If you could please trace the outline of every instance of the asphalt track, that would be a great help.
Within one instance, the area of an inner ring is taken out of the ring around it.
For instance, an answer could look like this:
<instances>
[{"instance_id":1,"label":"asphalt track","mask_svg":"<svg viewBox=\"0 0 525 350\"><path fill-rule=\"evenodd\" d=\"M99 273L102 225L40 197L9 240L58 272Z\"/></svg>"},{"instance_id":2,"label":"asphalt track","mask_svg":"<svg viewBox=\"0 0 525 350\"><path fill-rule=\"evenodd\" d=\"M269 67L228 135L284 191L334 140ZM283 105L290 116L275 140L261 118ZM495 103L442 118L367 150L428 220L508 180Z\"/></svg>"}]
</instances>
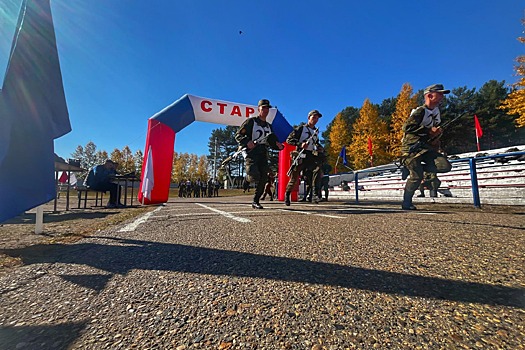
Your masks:
<instances>
[{"instance_id":1,"label":"asphalt track","mask_svg":"<svg viewBox=\"0 0 525 350\"><path fill-rule=\"evenodd\" d=\"M86 238L72 245L44 245L37 254L12 253L21 255L26 266L1 279L0 335L9 346L20 347L39 344L45 348L107 348L246 349L441 348L523 348L525 317L525 228L523 207L489 207L478 209L464 205L423 205L419 211L401 211L398 203L364 203L357 205L335 200L317 205L293 203L289 208L280 202L263 202L264 210L251 209L249 196L220 198L175 199L134 220Z\"/></svg>"}]
</instances>

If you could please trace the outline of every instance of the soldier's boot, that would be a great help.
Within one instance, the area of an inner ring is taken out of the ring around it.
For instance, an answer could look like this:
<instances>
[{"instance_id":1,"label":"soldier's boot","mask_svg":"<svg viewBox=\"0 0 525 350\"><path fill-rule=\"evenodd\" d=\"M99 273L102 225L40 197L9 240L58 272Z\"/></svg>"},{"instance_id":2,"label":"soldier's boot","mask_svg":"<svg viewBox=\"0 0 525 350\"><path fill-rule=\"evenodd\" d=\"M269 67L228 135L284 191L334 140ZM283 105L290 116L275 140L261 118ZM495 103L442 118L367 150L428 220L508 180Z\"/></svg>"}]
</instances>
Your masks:
<instances>
[{"instance_id":1,"label":"soldier's boot","mask_svg":"<svg viewBox=\"0 0 525 350\"><path fill-rule=\"evenodd\" d=\"M420 194L416 196L419 197L425 197L424 191L420 191Z\"/></svg>"},{"instance_id":2,"label":"soldier's boot","mask_svg":"<svg viewBox=\"0 0 525 350\"><path fill-rule=\"evenodd\" d=\"M263 209L263 206L257 201L256 203L255 200L252 204L252 208L257 209Z\"/></svg>"},{"instance_id":3,"label":"soldier's boot","mask_svg":"<svg viewBox=\"0 0 525 350\"><path fill-rule=\"evenodd\" d=\"M290 201L290 197L291 193L290 192L286 192L285 195L285 204L286 206L290 206L291 202Z\"/></svg>"},{"instance_id":4,"label":"soldier's boot","mask_svg":"<svg viewBox=\"0 0 525 350\"><path fill-rule=\"evenodd\" d=\"M412 203L413 192L409 192L405 190L404 192L402 205L402 209L405 210L416 210L416 208Z\"/></svg>"},{"instance_id":5,"label":"soldier's boot","mask_svg":"<svg viewBox=\"0 0 525 350\"><path fill-rule=\"evenodd\" d=\"M320 200L317 194L314 194L312 197L314 203L317 204L318 204Z\"/></svg>"},{"instance_id":6,"label":"soldier's boot","mask_svg":"<svg viewBox=\"0 0 525 350\"><path fill-rule=\"evenodd\" d=\"M437 197L437 190L432 190L428 191L430 192L430 197L435 198Z\"/></svg>"}]
</instances>

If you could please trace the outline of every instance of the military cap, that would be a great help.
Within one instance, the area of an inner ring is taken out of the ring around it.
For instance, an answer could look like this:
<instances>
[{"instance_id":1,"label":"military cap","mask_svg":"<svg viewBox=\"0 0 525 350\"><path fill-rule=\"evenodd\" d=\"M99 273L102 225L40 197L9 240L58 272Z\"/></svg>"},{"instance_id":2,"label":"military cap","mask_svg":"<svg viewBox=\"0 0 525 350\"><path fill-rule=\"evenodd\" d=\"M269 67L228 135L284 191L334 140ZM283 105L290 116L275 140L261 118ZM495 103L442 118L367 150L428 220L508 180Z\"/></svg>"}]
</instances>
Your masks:
<instances>
[{"instance_id":1,"label":"military cap","mask_svg":"<svg viewBox=\"0 0 525 350\"><path fill-rule=\"evenodd\" d=\"M271 108L272 107L269 100L267 99L261 99L258 103L258 105L259 107L264 106Z\"/></svg>"},{"instance_id":2,"label":"military cap","mask_svg":"<svg viewBox=\"0 0 525 350\"><path fill-rule=\"evenodd\" d=\"M426 88L425 88L424 92L425 96L427 93L434 92L440 92L444 94L446 94L450 93L450 90L446 90L442 84L434 84L432 85L431 85Z\"/></svg>"},{"instance_id":3,"label":"military cap","mask_svg":"<svg viewBox=\"0 0 525 350\"><path fill-rule=\"evenodd\" d=\"M318 115L318 117L322 117L322 114L317 110L313 110L308 113L308 117L312 116L313 115Z\"/></svg>"}]
</instances>

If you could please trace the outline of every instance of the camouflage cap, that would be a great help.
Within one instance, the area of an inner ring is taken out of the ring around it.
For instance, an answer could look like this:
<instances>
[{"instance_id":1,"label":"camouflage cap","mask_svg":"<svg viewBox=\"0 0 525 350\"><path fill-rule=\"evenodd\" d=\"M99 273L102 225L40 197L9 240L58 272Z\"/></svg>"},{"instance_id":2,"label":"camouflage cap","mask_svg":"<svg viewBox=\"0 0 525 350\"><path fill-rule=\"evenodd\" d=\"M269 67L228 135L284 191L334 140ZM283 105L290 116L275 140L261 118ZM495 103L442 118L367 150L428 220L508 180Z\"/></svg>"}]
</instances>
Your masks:
<instances>
[{"instance_id":1,"label":"camouflage cap","mask_svg":"<svg viewBox=\"0 0 525 350\"><path fill-rule=\"evenodd\" d=\"M446 94L450 93L450 90L446 90L442 84L434 84L432 85L431 85L426 88L425 88L424 92L425 96L427 93L434 92L440 92L444 94Z\"/></svg>"},{"instance_id":2,"label":"camouflage cap","mask_svg":"<svg viewBox=\"0 0 525 350\"><path fill-rule=\"evenodd\" d=\"M319 118L323 116L322 115L318 110L313 110L308 113L308 117L312 116L313 115L318 115Z\"/></svg>"},{"instance_id":3,"label":"camouflage cap","mask_svg":"<svg viewBox=\"0 0 525 350\"><path fill-rule=\"evenodd\" d=\"M267 99L261 99L258 103L258 105L259 107L264 106L266 106L270 108L272 107L269 100Z\"/></svg>"}]
</instances>

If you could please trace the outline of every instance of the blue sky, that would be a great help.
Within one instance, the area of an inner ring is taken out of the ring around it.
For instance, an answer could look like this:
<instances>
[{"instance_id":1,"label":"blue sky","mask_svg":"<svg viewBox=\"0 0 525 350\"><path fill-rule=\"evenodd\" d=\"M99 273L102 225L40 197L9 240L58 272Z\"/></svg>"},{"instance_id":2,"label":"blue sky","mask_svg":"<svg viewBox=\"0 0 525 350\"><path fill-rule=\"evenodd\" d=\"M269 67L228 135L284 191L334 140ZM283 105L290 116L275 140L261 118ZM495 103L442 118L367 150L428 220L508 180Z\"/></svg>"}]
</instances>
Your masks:
<instances>
[{"instance_id":1,"label":"blue sky","mask_svg":"<svg viewBox=\"0 0 525 350\"><path fill-rule=\"evenodd\" d=\"M408 82L417 90L434 83L443 83L447 89L463 86L480 88L487 80L514 82L514 58L525 53L525 46L515 39L523 33L524 3L515 0L407 1L374 1L202 0L51 0L65 90L73 131L55 141L55 152L66 159L80 145L93 141L99 149L109 151L129 145L133 152L144 149L148 118L187 93L208 98L253 104L262 98L270 99L293 125L305 121L309 110L318 109L324 115L318 124L322 132L336 114L348 106L360 107L367 97L375 104L398 94L403 83ZM177 134L175 151L208 154L207 145L211 130L223 126L197 122ZM3 78L21 0L0 0L5 5L0 12L0 71Z\"/></svg>"}]
</instances>

